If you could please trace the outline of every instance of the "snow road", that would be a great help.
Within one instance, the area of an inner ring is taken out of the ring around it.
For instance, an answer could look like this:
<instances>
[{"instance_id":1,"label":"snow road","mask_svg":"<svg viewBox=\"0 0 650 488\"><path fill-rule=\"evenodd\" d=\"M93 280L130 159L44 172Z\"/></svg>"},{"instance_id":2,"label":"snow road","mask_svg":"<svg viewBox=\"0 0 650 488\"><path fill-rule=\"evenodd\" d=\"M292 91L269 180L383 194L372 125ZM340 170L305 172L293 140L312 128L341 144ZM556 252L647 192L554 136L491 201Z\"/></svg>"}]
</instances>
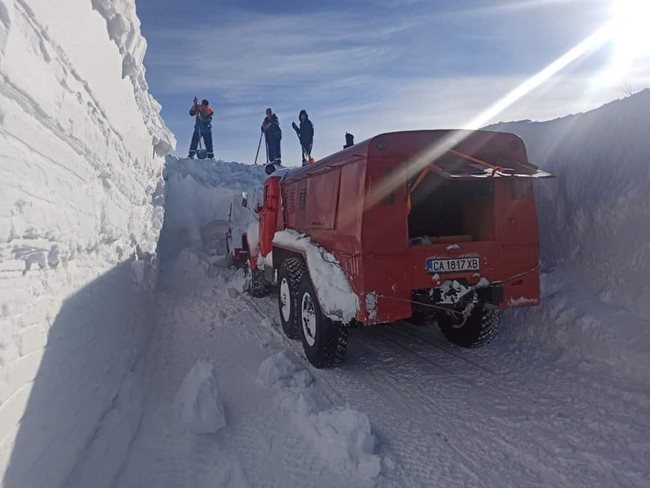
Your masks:
<instances>
[{"instance_id":1,"label":"snow road","mask_svg":"<svg viewBox=\"0 0 650 488\"><path fill-rule=\"evenodd\" d=\"M312 370L304 358L300 344L282 337L274 299L257 300L241 293L244 278L235 271L216 265L210 267L193 254L184 251L164 279L165 289L160 298L161 319L145 358L144 384L148 386L143 417L116 486L122 488L140 487L291 486L319 487L340 486L604 486L646 487L650 478L650 399L647 386L626 377L616 378L593 364L549 357L518 344L510 332L517 325L508 324L494 343L479 350L464 350L447 345L436 329L402 325L352 330L347 362L339 370ZM301 368L313 374L314 384L306 389L299 385L294 393L311 395L322 408L348 406L368 415L377 441L372 456L381 458L381 472L376 478L362 469L345 474L330 451L317 447L296 417L298 411L286 403L296 399L264 386L258 379L258 367L268 356L283 350L293 351ZM227 425L214 434L194 435L184 428L173 405L184 377L199 358L214 362Z\"/></svg>"}]
</instances>

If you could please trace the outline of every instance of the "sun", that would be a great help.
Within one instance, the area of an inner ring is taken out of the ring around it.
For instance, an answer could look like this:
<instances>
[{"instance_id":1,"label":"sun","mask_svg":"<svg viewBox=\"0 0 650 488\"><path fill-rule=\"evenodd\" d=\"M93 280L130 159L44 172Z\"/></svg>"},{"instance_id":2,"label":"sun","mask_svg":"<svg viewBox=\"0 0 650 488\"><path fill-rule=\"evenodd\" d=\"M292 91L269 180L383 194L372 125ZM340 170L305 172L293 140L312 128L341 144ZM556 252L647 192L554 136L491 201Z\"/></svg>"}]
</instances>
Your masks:
<instances>
[{"instance_id":1,"label":"sun","mask_svg":"<svg viewBox=\"0 0 650 488\"><path fill-rule=\"evenodd\" d=\"M611 0L611 18L613 50L612 60L607 69L607 80L613 84L624 80L635 68L636 64L646 58L650 58L650 0Z\"/></svg>"}]
</instances>

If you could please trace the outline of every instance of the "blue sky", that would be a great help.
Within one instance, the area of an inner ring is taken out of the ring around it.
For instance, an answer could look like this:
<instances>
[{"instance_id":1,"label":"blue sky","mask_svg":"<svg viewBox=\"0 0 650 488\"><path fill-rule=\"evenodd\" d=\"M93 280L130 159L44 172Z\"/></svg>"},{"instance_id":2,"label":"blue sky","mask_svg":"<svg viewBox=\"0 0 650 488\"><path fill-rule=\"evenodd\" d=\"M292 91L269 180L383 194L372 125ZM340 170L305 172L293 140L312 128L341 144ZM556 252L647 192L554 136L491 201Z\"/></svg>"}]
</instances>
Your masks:
<instances>
[{"instance_id":1,"label":"blue sky","mask_svg":"<svg viewBox=\"0 0 650 488\"><path fill-rule=\"evenodd\" d=\"M300 109L307 109L315 126L314 156L323 157L342 147L346 130L352 132L358 141L387 130L458 127L605 23L611 15L610 0L350 0L346 1L160 0L137 0L137 8L149 46L145 62L151 91L163 106L163 116L178 138L177 154L186 155L194 121L186 114L193 97L209 98L216 113L213 126L216 156L225 159L252 163L266 106L272 107L279 117L283 131L283 161L290 166L299 162L300 148L291 127ZM623 95L625 83L634 90L649 86L642 74L628 74L624 80L597 82L610 64L614 49L609 44L574 65L496 117L494 121L520 119L547 119L590 108Z\"/></svg>"}]
</instances>

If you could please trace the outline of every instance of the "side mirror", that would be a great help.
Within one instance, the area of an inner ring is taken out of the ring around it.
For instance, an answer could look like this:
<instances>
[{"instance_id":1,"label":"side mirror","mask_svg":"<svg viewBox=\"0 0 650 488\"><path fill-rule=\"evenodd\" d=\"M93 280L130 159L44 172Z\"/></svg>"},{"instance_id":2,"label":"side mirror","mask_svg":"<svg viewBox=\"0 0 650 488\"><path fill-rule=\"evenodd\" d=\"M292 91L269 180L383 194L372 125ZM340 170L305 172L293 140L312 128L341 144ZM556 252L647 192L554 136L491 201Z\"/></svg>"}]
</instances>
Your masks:
<instances>
[{"instance_id":1,"label":"side mirror","mask_svg":"<svg viewBox=\"0 0 650 488\"><path fill-rule=\"evenodd\" d=\"M248 208L248 199L247 192L243 191L242 193L241 200L241 206L245 208Z\"/></svg>"}]
</instances>

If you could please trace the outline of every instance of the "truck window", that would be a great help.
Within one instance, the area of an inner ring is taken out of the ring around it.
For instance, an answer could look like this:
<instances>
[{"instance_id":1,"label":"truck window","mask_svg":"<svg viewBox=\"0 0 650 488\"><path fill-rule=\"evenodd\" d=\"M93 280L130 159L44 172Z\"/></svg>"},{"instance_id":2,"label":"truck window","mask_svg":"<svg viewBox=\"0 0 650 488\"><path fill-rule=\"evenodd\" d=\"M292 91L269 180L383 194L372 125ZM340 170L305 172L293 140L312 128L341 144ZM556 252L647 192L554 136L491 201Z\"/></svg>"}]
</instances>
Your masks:
<instances>
[{"instance_id":1,"label":"truck window","mask_svg":"<svg viewBox=\"0 0 650 488\"><path fill-rule=\"evenodd\" d=\"M305 219L306 217L305 225L311 229L334 229L338 210L338 199L340 179L340 169L336 168L329 171L313 175L309 178L307 183L308 193L308 202Z\"/></svg>"}]
</instances>

